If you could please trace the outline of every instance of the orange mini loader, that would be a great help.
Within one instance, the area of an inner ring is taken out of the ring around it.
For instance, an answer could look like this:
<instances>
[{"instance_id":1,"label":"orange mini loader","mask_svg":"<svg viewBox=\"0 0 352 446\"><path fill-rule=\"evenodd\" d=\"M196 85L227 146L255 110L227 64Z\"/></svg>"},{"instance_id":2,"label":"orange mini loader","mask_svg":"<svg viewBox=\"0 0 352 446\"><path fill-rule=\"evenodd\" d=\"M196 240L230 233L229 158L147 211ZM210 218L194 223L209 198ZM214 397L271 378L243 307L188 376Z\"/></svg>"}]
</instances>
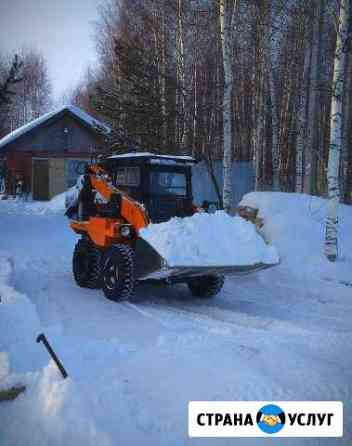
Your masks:
<instances>
[{"instance_id":1,"label":"orange mini loader","mask_svg":"<svg viewBox=\"0 0 352 446\"><path fill-rule=\"evenodd\" d=\"M220 266L169 267L166 262L155 249L139 236L139 231L151 222L155 223L164 222L175 216L182 217L190 216L199 211L192 201L192 166L196 161L190 157L170 156L147 153L132 153L112 156L96 164L88 166L85 174L78 180L76 196L67 204L66 214L71 220L71 228L82 236L76 245L73 256L73 274L78 286L92 288L102 288L107 298L116 301L128 298L133 292L136 281L151 279L163 280L167 283L183 282L187 284L192 294L198 297L212 297L222 289L225 275L248 273L271 265L258 264L247 266Z\"/></svg>"}]
</instances>

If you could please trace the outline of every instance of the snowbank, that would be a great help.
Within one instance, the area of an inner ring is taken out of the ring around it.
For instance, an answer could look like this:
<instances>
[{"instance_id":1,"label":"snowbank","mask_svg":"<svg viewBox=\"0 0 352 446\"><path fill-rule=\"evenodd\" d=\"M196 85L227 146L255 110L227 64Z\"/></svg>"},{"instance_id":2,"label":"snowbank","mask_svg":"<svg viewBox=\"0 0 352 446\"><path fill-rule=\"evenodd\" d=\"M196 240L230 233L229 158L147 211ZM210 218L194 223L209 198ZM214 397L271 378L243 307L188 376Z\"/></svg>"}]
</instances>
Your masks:
<instances>
[{"instance_id":1,"label":"snowbank","mask_svg":"<svg viewBox=\"0 0 352 446\"><path fill-rule=\"evenodd\" d=\"M65 202L66 192L65 192L58 195L57 195L50 200L43 209L50 212L56 212L54 213L64 212L65 208Z\"/></svg>"},{"instance_id":2,"label":"snowbank","mask_svg":"<svg viewBox=\"0 0 352 446\"><path fill-rule=\"evenodd\" d=\"M6 390L16 386L25 386L25 392L17 397L13 403L1 402L2 405L10 404L9 410L1 411L0 436L0 444L15 444L19 446L29 444L46 445L50 444L57 445L62 444L62 438L70 439L73 443L90 445L107 444L106 435L97 429L96 423L90 410L91 401L87 400L87 392L81 388L75 380L71 378L64 380L42 344L37 344L36 339L43 329L39 320L35 305L23 294L16 291L11 285L14 263L5 253L0 252L0 325L1 329L0 344L0 390ZM81 351L78 362L85 358L90 362L95 351L104 349L100 342L83 343L82 340L55 334L55 328L46 327L45 332L59 356L65 351L64 362L68 362L71 370L75 370L72 364L76 364L77 352ZM112 343L106 353L116 358L124 352ZM105 366L102 360L100 371ZM83 368L83 374L90 368Z\"/></svg>"},{"instance_id":3,"label":"snowbank","mask_svg":"<svg viewBox=\"0 0 352 446\"><path fill-rule=\"evenodd\" d=\"M7 211L12 214L16 213L21 214L33 215L56 214L65 212L65 205L66 193L72 193L74 187L65 192L59 194L54 197L49 201L25 201L21 199L12 199L0 201L0 205L2 209Z\"/></svg>"},{"instance_id":4,"label":"snowbank","mask_svg":"<svg viewBox=\"0 0 352 446\"><path fill-rule=\"evenodd\" d=\"M7 379L12 369L18 372L33 370L37 366L42 363L43 358L35 344L35 340L38 333L40 333L40 322L34 304L30 302L28 298L14 289L11 285L11 277L13 266L11 260L4 254L0 252L0 294L1 298L0 309L0 325L1 329L0 344L0 375L1 379L0 386L7 386Z\"/></svg>"},{"instance_id":5,"label":"snowbank","mask_svg":"<svg viewBox=\"0 0 352 446\"><path fill-rule=\"evenodd\" d=\"M78 384L70 378L63 380L54 363L50 361L42 370L27 375L25 380L26 388L25 392L18 397L7 412L2 413L2 420L0 430L0 444L15 444L19 446L24 446L30 444L40 445L83 444L88 446L108 444L104 432L98 431L91 409L91 403Z\"/></svg>"},{"instance_id":6,"label":"snowbank","mask_svg":"<svg viewBox=\"0 0 352 446\"><path fill-rule=\"evenodd\" d=\"M167 262L169 266L211 266L250 265L258 263L273 264L279 261L275 248L268 246L257 232L253 224L239 217L231 217L223 211L219 211L214 214L198 213L188 218L174 218L167 222L158 224L152 224L140 231L140 236L153 246Z\"/></svg>"},{"instance_id":7,"label":"snowbank","mask_svg":"<svg viewBox=\"0 0 352 446\"><path fill-rule=\"evenodd\" d=\"M352 206L339 205L339 226L338 230L339 252L338 262L330 263L323 254L325 230L325 219L327 211L327 200L321 198L303 194L271 192L255 192L245 195L240 203L241 206L249 206L259 209L258 216L264 219L262 231L265 238L269 243L273 243L277 248L283 265L290 269L291 273L309 278L316 277L324 280L333 281L351 282L352 254L352 239L351 235L352 219Z\"/></svg>"}]
</instances>

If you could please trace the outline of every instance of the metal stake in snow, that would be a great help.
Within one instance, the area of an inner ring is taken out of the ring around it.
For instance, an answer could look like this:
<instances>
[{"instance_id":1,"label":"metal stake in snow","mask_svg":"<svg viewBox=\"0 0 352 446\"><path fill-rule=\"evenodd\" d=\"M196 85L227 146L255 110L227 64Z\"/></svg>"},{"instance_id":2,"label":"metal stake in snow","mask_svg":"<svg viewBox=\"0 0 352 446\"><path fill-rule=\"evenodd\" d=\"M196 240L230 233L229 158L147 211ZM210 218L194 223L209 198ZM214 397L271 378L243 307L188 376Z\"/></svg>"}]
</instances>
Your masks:
<instances>
[{"instance_id":1,"label":"metal stake in snow","mask_svg":"<svg viewBox=\"0 0 352 446\"><path fill-rule=\"evenodd\" d=\"M68 375L64 367L51 347L48 341L43 333L42 333L37 337L36 341L37 343L42 342L59 369L64 379L68 376Z\"/></svg>"}]
</instances>

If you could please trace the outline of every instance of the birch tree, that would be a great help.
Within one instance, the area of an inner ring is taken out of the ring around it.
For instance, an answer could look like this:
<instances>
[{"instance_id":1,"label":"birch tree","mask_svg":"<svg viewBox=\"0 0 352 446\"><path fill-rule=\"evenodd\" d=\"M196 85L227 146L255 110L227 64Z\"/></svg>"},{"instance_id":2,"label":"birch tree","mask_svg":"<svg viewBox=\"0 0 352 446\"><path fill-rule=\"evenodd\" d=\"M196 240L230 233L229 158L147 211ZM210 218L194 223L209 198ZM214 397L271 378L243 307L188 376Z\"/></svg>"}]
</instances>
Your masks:
<instances>
[{"instance_id":1,"label":"birch tree","mask_svg":"<svg viewBox=\"0 0 352 446\"><path fill-rule=\"evenodd\" d=\"M255 190L260 190L263 169L262 162L263 147L265 127L265 111L264 94L265 88L264 63L263 38L265 34L261 18L263 5L258 2L254 3L255 25L255 30L254 39L255 53L252 77L253 92L252 97L252 112L254 125L252 127L252 147L255 172Z\"/></svg>"},{"instance_id":2,"label":"birch tree","mask_svg":"<svg viewBox=\"0 0 352 446\"><path fill-rule=\"evenodd\" d=\"M303 168L304 157L306 146L308 113L307 104L307 86L309 87L308 79L310 75L310 55L308 51L304 51L304 70L302 80L303 86L300 90L298 110L298 115L297 117L298 123L296 147L296 178L295 191L299 193L303 192L304 169Z\"/></svg>"},{"instance_id":3,"label":"birch tree","mask_svg":"<svg viewBox=\"0 0 352 446\"><path fill-rule=\"evenodd\" d=\"M234 27L234 22L235 12L237 8L237 0L220 0L219 4L220 8L219 14L220 20L221 43L223 56L224 80L223 107L223 196L223 203L224 209L228 214L231 210L232 202L232 154L233 150L232 143L232 109L231 104L232 100L233 80L232 55L233 55Z\"/></svg>"},{"instance_id":4,"label":"birch tree","mask_svg":"<svg viewBox=\"0 0 352 446\"><path fill-rule=\"evenodd\" d=\"M344 89L344 68L346 56L345 46L347 41L349 10L348 0L341 0L339 15L339 21L334 62L334 69L332 90L330 140L328 167L327 175L328 187L328 205L326 221L325 247L324 252L329 261L335 261L337 258L337 242L338 206L340 197L339 182L339 172L340 162L342 127L342 97Z\"/></svg>"},{"instance_id":5,"label":"birch tree","mask_svg":"<svg viewBox=\"0 0 352 446\"><path fill-rule=\"evenodd\" d=\"M52 104L52 93L51 84L48 73L47 63L42 54L36 51L27 49L22 51L20 56L23 63L22 72L22 81L14 89L16 94L16 98L11 105L8 115L9 123L9 128L11 131L27 123L45 113L49 110Z\"/></svg>"},{"instance_id":6,"label":"birch tree","mask_svg":"<svg viewBox=\"0 0 352 446\"><path fill-rule=\"evenodd\" d=\"M94 83L83 90L85 99L96 98L96 113L109 122L128 140L138 141L141 147L205 157L210 162L223 159L224 184L220 190L227 211L231 208L232 178L232 158L241 161L255 160L256 188L292 191L323 194L326 190L326 166L328 162L330 122L331 90L336 31L332 14L328 14L329 10L337 11L336 0L257 0L250 2L235 0L169 0L102 0L109 3L98 23L99 35L97 48L101 67L96 67ZM352 180L352 157L346 141L344 156L345 199L351 198ZM345 92L344 104L345 140L351 137L351 101ZM351 78L352 69L348 69L346 77ZM97 85L104 94L95 93ZM85 108L93 106L82 101Z\"/></svg>"},{"instance_id":7,"label":"birch tree","mask_svg":"<svg viewBox=\"0 0 352 446\"><path fill-rule=\"evenodd\" d=\"M309 194L315 192L316 178L317 139L318 125L318 106L318 90L320 82L322 68L321 57L321 25L324 14L324 0L316 0L314 10L313 29L310 58L310 76L308 114L309 118L308 125L307 141L304 159L304 169L305 173L304 182L304 192Z\"/></svg>"},{"instance_id":8,"label":"birch tree","mask_svg":"<svg viewBox=\"0 0 352 446\"><path fill-rule=\"evenodd\" d=\"M278 69L276 62L277 54L276 42L277 36L275 36L273 29L273 14L271 0L267 2L266 12L268 25L268 29L266 32L265 46L266 56L266 66L269 88L272 123L272 160L273 180L272 182L274 191L278 191L280 186L279 181L280 154L279 139L279 110L277 84L275 73L277 73Z\"/></svg>"},{"instance_id":9,"label":"birch tree","mask_svg":"<svg viewBox=\"0 0 352 446\"><path fill-rule=\"evenodd\" d=\"M166 56L165 19L165 15L164 2L161 3L160 20L160 65L159 70L160 74L159 77L161 97L161 113L163 122L162 123L162 145L165 149L167 145L167 123L166 100Z\"/></svg>"},{"instance_id":10,"label":"birch tree","mask_svg":"<svg viewBox=\"0 0 352 446\"><path fill-rule=\"evenodd\" d=\"M176 94L176 120L175 124L176 142L177 147L183 150L185 141L185 69L184 39L183 34L183 0L177 0L177 13L176 36L176 79L177 83Z\"/></svg>"}]
</instances>

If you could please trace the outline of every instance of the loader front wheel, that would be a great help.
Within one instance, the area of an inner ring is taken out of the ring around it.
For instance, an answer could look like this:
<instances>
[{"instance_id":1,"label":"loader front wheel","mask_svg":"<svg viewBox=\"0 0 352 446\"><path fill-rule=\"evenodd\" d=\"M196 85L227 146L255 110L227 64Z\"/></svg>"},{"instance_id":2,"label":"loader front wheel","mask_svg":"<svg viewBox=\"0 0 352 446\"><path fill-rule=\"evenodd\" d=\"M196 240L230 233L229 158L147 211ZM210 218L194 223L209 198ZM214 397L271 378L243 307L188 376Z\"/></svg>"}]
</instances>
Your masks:
<instances>
[{"instance_id":1,"label":"loader front wheel","mask_svg":"<svg viewBox=\"0 0 352 446\"><path fill-rule=\"evenodd\" d=\"M79 286L93 289L100 288L100 272L101 252L88 240L84 239L80 239L75 246L72 263L74 279Z\"/></svg>"},{"instance_id":2,"label":"loader front wheel","mask_svg":"<svg viewBox=\"0 0 352 446\"><path fill-rule=\"evenodd\" d=\"M188 281L188 286L193 296L203 298L209 298L213 297L218 294L221 290L223 286L224 282L224 276L212 275L208 275L210 276L205 276L197 277Z\"/></svg>"},{"instance_id":3,"label":"loader front wheel","mask_svg":"<svg viewBox=\"0 0 352 446\"><path fill-rule=\"evenodd\" d=\"M122 244L117 244L108 249L104 255L102 265L102 288L105 295L108 299L115 301L126 300L133 294L134 288L134 267L133 252L130 247Z\"/></svg>"}]
</instances>

